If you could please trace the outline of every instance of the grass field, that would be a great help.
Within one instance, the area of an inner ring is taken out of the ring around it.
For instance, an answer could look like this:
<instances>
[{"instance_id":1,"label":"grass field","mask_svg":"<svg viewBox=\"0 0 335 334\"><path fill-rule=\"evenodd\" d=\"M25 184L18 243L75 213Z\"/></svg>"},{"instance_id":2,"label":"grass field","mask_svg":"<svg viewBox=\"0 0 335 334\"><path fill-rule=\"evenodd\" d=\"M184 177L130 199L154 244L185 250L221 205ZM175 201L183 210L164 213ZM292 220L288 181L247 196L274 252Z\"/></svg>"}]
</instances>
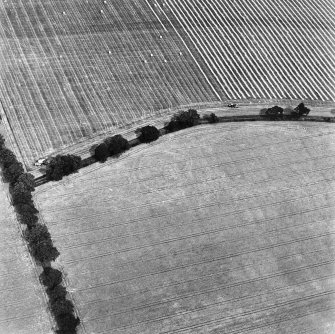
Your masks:
<instances>
[{"instance_id":1,"label":"grass field","mask_svg":"<svg viewBox=\"0 0 335 334\"><path fill-rule=\"evenodd\" d=\"M154 119L160 110L193 103L212 102L226 99L251 97L278 98L284 97L334 100L333 28L332 21L334 6L331 1L299 1L296 6L287 1L231 1L226 4L216 0L173 1L169 0L164 3L147 0L127 0L107 1L105 5L102 0L78 1L7 0L0 3L0 96L1 108L8 119L8 132L13 135L17 143L16 152L29 167L36 159L73 144L84 138L90 138L107 131L117 132L129 124L136 124L148 119Z\"/></svg>"},{"instance_id":2,"label":"grass field","mask_svg":"<svg viewBox=\"0 0 335 334\"><path fill-rule=\"evenodd\" d=\"M41 212L41 218L47 225L55 243L61 254L55 265L67 272L66 282L82 322L80 333L101 334L203 333L330 334L335 330L334 291L334 238L335 132L332 124L264 123L254 124L218 124L214 126L201 126L162 137L154 144L138 146L124 154L119 160L109 160L105 165L95 164L60 182L42 185L35 193L35 200Z\"/></svg>"},{"instance_id":3,"label":"grass field","mask_svg":"<svg viewBox=\"0 0 335 334\"><path fill-rule=\"evenodd\" d=\"M47 306L46 299L43 294L43 289L38 280L38 272L30 257L25 243L21 238L19 226L9 202L7 195L8 191L7 186L0 182L0 267L0 298L1 302L0 313L0 334L34 334L39 333L48 334L52 333L51 329L52 325L46 310Z\"/></svg>"}]
</instances>

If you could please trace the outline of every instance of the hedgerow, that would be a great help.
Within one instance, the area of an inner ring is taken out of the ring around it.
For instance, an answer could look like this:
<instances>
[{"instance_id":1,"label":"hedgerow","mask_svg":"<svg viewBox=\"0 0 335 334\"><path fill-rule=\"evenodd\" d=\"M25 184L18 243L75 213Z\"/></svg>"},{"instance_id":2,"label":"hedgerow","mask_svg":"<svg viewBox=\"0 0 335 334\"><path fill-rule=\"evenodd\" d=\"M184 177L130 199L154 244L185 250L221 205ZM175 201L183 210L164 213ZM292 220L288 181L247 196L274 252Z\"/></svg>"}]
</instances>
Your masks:
<instances>
[{"instance_id":1,"label":"hedgerow","mask_svg":"<svg viewBox=\"0 0 335 334\"><path fill-rule=\"evenodd\" d=\"M0 135L0 168L1 166L4 181L9 183L9 192L11 196L11 202L15 209L17 215L18 221L26 226L23 235L28 244L28 248L33 258L42 266L43 270L40 276L40 281L46 288L46 292L49 297L49 308L55 319L58 329L55 331L60 334L76 334L76 328L80 322L79 318L75 317L73 303L66 298L67 293L65 287L62 286L62 273L58 270L51 267L50 262L55 260L60 254L56 247L54 247L50 234L46 226L38 223L38 211L33 203L32 193L35 189L34 176L28 173L25 173L22 164L16 158L13 152L4 146L5 142L4 137ZM52 179L58 178L77 170L80 164L80 158L73 156L58 156L49 169L49 177Z\"/></svg>"}]
</instances>

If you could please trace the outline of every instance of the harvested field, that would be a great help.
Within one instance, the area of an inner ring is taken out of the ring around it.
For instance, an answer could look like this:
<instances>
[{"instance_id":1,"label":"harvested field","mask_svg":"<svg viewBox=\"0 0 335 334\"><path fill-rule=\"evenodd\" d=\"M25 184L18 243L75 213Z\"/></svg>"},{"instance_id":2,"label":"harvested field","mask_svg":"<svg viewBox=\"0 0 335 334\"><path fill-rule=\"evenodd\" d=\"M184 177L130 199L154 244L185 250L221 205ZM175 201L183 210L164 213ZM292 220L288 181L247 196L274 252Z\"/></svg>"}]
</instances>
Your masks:
<instances>
[{"instance_id":1,"label":"harvested field","mask_svg":"<svg viewBox=\"0 0 335 334\"><path fill-rule=\"evenodd\" d=\"M6 195L8 186L0 182L0 210L1 214L0 221L0 298L1 302L0 311L0 334L34 334L38 333L49 334L53 333L51 329L52 325L47 312L47 306L42 287L39 282L37 270L31 259L25 243L21 238L19 226Z\"/></svg>"},{"instance_id":2,"label":"harvested field","mask_svg":"<svg viewBox=\"0 0 335 334\"><path fill-rule=\"evenodd\" d=\"M16 152L29 168L36 159L107 131L115 133L126 127L156 118L160 111L182 105L248 97L277 98L285 97L307 99L334 100L333 27L332 22L334 7L331 1L300 1L295 5L288 1L230 1L224 4L218 0L166 1L162 3L149 0L83 1L8 0L0 2L0 99L2 112L8 119L8 133L12 134L17 143Z\"/></svg>"},{"instance_id":3,"label":"harvested field","mask_svg":"<svg viewBox=\"0 0 335 334\"><path fill-rule=\"evenodd\" d=\"M296 334L307 333L330 334L335 330L334 294L335 290L334 263L335 171L335 128L330 124L264 122L256 124L218 124L211 126L201 126L162 137L152 144L139 146L125 153L119 160L111 159L105 164L95 164L59 182L42 185L35 193L35 201L61 255L55 264L67 273L67 283L82 322L80 333L146 334L159 333L257 333Z\"/></svg>"}]
</instances>

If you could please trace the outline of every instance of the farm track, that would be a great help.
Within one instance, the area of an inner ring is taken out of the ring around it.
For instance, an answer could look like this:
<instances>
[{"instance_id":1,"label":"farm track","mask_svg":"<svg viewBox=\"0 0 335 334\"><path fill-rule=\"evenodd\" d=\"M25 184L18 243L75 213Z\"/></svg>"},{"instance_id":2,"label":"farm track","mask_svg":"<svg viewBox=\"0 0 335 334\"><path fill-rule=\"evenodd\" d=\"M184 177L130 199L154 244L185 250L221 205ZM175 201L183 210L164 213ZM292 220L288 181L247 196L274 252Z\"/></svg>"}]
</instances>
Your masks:
<instances>
[{"instance_id":1,"label":"farm track","mask_svg":"<svg viewBox=\"0 0 335 334\"><path fill-rule=\"evenodd\" d=\"M331 125L312 123L306 125L287 123L229 124L206 127L197 127L167 136L141 150L141 145L123 155L120 160L103 165L93 165L75 175L70 175L64 183L43 185L35 195L42 221L48 226L54 241L60 251L59 266L67 271L66 281L83 323L82 332L133 334L170 333L246 332L276 333L270 324L280 324L284 333L296 334L319 329L319 333L326 334L326 322L333 326L331 301L334 293L334 230L332 224L334 213L334 160Z\"/></svg>"}]
</instances>

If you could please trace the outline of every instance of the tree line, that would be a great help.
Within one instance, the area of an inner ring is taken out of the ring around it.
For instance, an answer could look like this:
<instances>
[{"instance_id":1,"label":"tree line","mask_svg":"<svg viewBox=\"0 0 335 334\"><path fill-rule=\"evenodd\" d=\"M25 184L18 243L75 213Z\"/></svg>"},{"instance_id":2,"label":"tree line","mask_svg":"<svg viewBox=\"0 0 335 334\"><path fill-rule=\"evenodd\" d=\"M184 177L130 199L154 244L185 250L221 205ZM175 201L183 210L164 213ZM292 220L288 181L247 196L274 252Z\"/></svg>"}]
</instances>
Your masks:
<instances>
[{"instance_id":1,"label":"tree line","mask_svg":"<svg viewBox=\"0 0 335 334\"><path fill-rule=\"evenodd\" d=\"M9 191L11 199L11 203L14 207L19 223L24 224L23 237L28 245L29 252L38 264L42 265L43 271L40 276L40 281L46 288L46 292L49 297L48 305L51 312L54 317L58 327L56 331L57 334L76 334L76 328L80 322L79 318L75 316L73 303L66 298L67 294L66 288L62 284L62 274L59 270L52 268L50 262L55 260L60 254L56 247L54 247L50 234L46 226L38 222L38 214L39 212L34 203L32 193L35 189L34 176L25 172L22 163L18 161L14 153L9 149L5 147L5 138L0 134L0 165L4 182L9 183ZM67 173L71 170L67 168Z\"/></svg>"}]
</instances>

